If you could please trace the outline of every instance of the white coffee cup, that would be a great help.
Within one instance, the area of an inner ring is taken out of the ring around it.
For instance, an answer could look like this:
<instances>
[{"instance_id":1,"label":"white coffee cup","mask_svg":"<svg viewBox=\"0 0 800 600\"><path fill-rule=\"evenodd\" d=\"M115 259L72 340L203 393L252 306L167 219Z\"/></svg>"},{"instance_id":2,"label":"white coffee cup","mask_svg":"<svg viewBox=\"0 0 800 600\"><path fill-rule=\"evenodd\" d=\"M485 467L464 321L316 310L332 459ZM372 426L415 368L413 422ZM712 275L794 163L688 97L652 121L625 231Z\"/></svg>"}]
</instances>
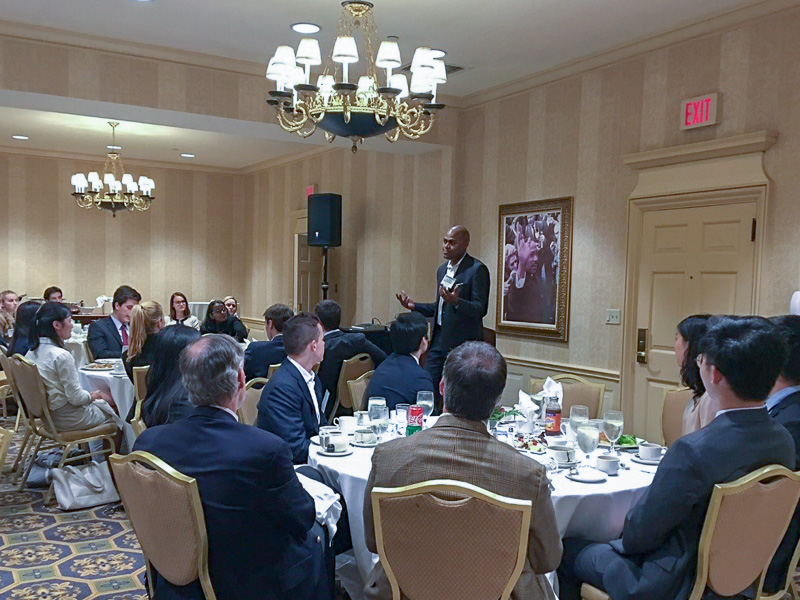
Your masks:
<instances>
[{"instance_id":1,"label":"white coffee cup","mask_svg":"<svg viewBox=\"0 0 800 600\"><path fill-rule=\"evenodd\" d=\"M368 411L355 411L354 413L358 426L365 426L369 425L370 421L369 415Z\"/></svg>"},{"instance_id":2,"label":"white coffee cup","mask_svg":"<svg viewBox=\"0 0 800 600\"><path fill-rule=\"evenodd\" d=\"M354 436L354 442L358 443L367 444L373 444L377 442L377 437L375 433L370 429L356 429Z\"/></svg>"},{"instance_id":3,"label":"white coffee cup","mask_svg":"<svg viewBox=\"0 0 800 600\"><path fill-rule=\"evenodd\" d=\"M575 457L575 449L569 446L553 445L554 446L549 446L548 450L559 463L572 462Z\"/></svg>"},{"instance_id":4,"label":"white coffee cup","mask_svg":"<svg viewBox=\"0 0 800 600\"><path fill-rule=\"evenodd\" d=\"M654 443L644 442L639 445L639 455L641 459L648 460L658 460L661 458L663 450L662 446Z\"/></svg>"},{"instance_id":5,"label":"white coffee cup","mask_svg":"<svg viewBox=\"0 0 800 600\"><path fill-rule=\"evenodd\" d=\"M327 434L327 445L322 447L324 451L343 452L348 449L349 440L347 434L341 433L335 433Z\"/></svg>"},{"instance_id":6,"label":"white coffee cup","mask_svg":"<svg viewBox=\"0 0 800 600\"><path fill-rule=\"evenodd\" d=\"M619 457L607 455L599 455L596 460L596 465L597 469L611 475L617 475L620 467L620 462Z\"/></svg>"},{"instance_id":7,"label":"white coffee cup","mask_svg":"<svg viewBox=\"0 0 800 600\"><path fill-rule=\"evenodd\" d=\"M357 427L357 421L355 416L341 416L334 419L334 425L337 425L343 433L349 433L354 432Z\"/></svg>"},{"instance_id":8,"label":"white coffee cup","mask_svg":"<svg viewBox=\"0 0 800 600\"><path fill-rule=\"evenodd\" d=\"M323 448L327 447L329 440L330 435L335 434L341 433L338 427L332 426L324 426L320 427L319 438L321 447Z\"/></svg>"}]
</instances>

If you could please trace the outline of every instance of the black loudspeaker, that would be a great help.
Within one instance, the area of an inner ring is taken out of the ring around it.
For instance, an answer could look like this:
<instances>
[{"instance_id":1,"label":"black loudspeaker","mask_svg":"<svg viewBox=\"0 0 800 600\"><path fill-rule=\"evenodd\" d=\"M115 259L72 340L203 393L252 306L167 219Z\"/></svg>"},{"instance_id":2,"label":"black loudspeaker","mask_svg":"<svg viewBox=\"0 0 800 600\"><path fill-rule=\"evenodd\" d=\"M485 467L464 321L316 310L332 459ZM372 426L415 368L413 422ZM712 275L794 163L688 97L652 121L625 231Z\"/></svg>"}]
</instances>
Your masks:
<instances>
[{"instance_id":1,"label":"black loudspeaker","mask_svg":"<svg viewBox=\"0 0 800 600\"><path fill-rule=\"evenodd\" d=\"M337 247L341 246L341 221L342 199L341 195L320 193L308 195L308 246Z\"/></svg>"}]
</instances>

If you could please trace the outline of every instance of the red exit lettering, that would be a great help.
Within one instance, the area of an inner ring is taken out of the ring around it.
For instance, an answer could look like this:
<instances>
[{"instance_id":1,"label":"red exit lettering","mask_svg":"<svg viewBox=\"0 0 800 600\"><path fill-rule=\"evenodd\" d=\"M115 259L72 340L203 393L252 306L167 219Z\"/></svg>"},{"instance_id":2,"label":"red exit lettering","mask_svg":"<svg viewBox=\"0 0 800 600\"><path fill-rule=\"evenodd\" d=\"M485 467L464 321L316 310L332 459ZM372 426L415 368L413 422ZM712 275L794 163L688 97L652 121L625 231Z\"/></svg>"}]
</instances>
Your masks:
<instances>
[{"instance_id":1,"label":"red exit lettering","mask_svg":"<svg viewBox=\"0 0 800 600\"><path fill-rule=\"evenodd\" d=\"M681 129L687 129L716 124L716 111L717 93L707 95L682 101L682 116Z\"/></svg>"}]
</instances>

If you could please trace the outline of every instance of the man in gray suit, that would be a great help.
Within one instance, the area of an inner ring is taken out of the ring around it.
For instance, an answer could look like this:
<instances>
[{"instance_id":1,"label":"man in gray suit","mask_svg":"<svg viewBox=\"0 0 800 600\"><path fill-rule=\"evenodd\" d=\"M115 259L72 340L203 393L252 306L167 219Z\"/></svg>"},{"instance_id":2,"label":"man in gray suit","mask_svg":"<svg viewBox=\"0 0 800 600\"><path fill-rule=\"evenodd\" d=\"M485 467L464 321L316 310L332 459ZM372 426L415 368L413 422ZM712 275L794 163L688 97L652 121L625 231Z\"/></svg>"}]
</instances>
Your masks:
<instances>
[{"instance_id":1,"label":"man in gray suit","mask_svg":"<svg viewBox=\"0 0 800 600\"><path fill-rule=\"evenodd\" d=\"M367 547L373 552L377 552L370 493L373 487L397 487L434 479L452 479L466 482L503 496L532 501L533 507L526 562L519 580L512 593L511 599L540 600L553 597L551 587L544 576L559 564L562 548L544 467L497 440L488 433L485 423L499 401L505 385L507 368L504 359L496 349L483 342L465 342L450 352L445 363L443 377L439 385L444 399L444 413L433 427L406 438L400 438L376 447L372 459L372 470L367 484L364 505L364 526ZM367 588L368 597L391 598L387 577L378 563Z\"/></svg>"}]
</instances>

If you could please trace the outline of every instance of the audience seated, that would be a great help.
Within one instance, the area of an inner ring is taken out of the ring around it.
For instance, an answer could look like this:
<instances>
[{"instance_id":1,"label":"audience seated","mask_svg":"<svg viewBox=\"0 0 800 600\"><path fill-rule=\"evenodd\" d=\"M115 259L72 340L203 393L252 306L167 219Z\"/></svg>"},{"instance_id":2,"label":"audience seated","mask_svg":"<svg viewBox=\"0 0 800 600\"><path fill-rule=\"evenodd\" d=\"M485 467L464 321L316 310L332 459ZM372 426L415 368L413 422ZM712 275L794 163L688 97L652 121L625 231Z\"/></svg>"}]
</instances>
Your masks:
<instances>
[{"instance_id":1,"label":"audience seated","mask_svg":"<svg viewBox=\"0 0 800 600\"><path fill-rule=\"evenodd\" d=\"M506 381L506 362L496 349L483 342L465 342L448 354L440 387L444 400L444 413L432 427L405 438L399 438L375 447L372 459L372 470L366 488L364 503L364 528L367 547L373 552L377 552L370 491L375 487L397 487L434 479L453 479L473 484L500 495L529 500L533 503L527 559L511 598L539 600L552 597L545 574L555 569L561 557L561 543L544 467L536 461L524 457L508 445L498 441L488 433L485 423L500 400ZM379 563L366 590L369 598L390 598L388 581Z\"/></svg>"},{"instance_id":2,"label":"audience seated","mask_svg":"<svg viewBox=\"0 0 800 600\"><path fill-rule=\"evenodd\" d=\"M179 324L194 328L199 331L200 327L200 322L198 318L191 314L187 298L182 292L176 292L171 295L170 302L170 314L166 321L167 325Z\"/></svg>"},{"instance_id":3,"label":"audience seated","mask_svg":"<svg viewBox=\"0 0 800 600\"><path fill-rule=\"evenodd\" d=\"M130 329L129 346L122 354L123 363L129 378L133 382L133 367L148 366L152 364L154 356L154 350L157 337L164 326L163 312L160 304L154 301L147 301L133 307L130 314Z\"/></svg>"},{"instance_id":4,"label":"audience seated","mask_svg":"<svg viewBox=\"0 0 800 600\"><path fill-rule=\"evenodd\" d=\"M141 417L147 427L152 427L168 423L172 423L189 416L194 409L182 380L179 365L179 359L182 352L187 346L201 337L200 333L195 329L181 325L176 325L164 329L156 338L153 363L148 373L147 382L147 394L142 404Z\"/></svg>"},{"instance_id":5,"label":"audience seated","mask_svg":"<svg viewBox=\"0 0 800 600\"><path fill-rule=\"evenodd\" d=\"M141 302L141 295L132 287L124 285L115 290L112 301L112 314L108 317L97 320L90 325L87 340L94 359L120 358L123 350L129 346L130 324L130 314L134 306Z\"/></svg>"},{"instance_id":6,"label":"audience seated","mask_svg":"<svg viewBox=\"0 0 800 600\"><path fill-rule=\"evenodd\" d=\"M19 354L23 356L28 352L30 346L29 341L30 329L35 317L37 311L42 303L37 301L28 301L19 305L17 309L14 333L9 347L8 356Z\"/></svg>"},{"instance_id":7,"label":"audience seated","mask_svg":"<svg viewBox=\"0 0 800 600\"><path fill-rule=\"evenodd\" d=\"M321 361L325 352L325 343L322 325L315 315L302 311L287 321L283 326L284 345L288 356L263 389L258 406L257 426L281 437L290 446L293 462L300 464L307 462L310 438L318 433L323 413L324 392L320 379L313 372L313 367Z\"/></svg>"},{"instance_id":8,"label":"audience seated","mask_svg":"<svg viewBox=\"0 0 800 600\"><path fill-rule=\"evenodd\" d=\"M222 300L215 299L209 303L205 319L200 329L201 334L214 333L222 333L233 337L239 342L243 342L247 337L247 330L238 318L231 317Z\"/></svg>"},{"instance_id":9,"label":"audience seated","mask_svg":"<svg viewBox=\"0 0 800 600\"><path fill-rule=\"evenodd\" d=\"M45 302L63 302L63 293L61 289L56 286L50 286L44 290L43 294L43 298Z\"/></svg>"},{"instance_id":10,"label":"audience seated","mask_svg":"<svg viewBox=\"0 0 800 600\"><path fill-rule=\"evenodd\" d=\"M787 355L786 346L776 326L761 317L713 317L700 343L698 361L705 389L720 409L713 421L704 428L678 439L663 457L651 485L626 517L621 538L605 544L576 539L564 539L564 557L559 568L560 598L570 600L579 598L580 582L587 582L606 591L614 600L648 600L656 598L686 598L693 584L699 538L714 485L736 479L765 465L778 463L793 469L796 461L794 443L788 431L768 416L763 404L782 369Z\"/></svg>"},{"instance_id":11,"label":"audience seated","mask_svg":"<svg viewBox=\"0 0 800 600\"><path fill-rule=\"evenodd\" d=\"M245 351L245 372L248 380L259 377L266 379L270 365L282 363L286 356L282 332L283 327L286 321L291 318L294 314L291 308L284 304L273 304L264 313L266 333L269 341L252 342Z\"/></svg>"},{"instance_id":12,"label":"audience seated","mask_svg":"<svg viewBox=\"0 0 800 600\"><path fill-rule=\"evenodd\" d=\"M280 438L257 428L238 423L236 412L244 400L245 384L242 349L226 335L210 335L195 341L181 354L180 365L183 381L196 408L188 418L160 427L149 428L137 439L134 449L151 452L182 473L197 480L208 533L210 578L218 600L309 600L332 598L325 573L323 551L316 541L323 533L316 521L314 501L302 487L292 466L290 449ZM204 598L198 581L178 588L154 573L156 598L167 600Z\"/></svg>"},{"instance_id":13,"label":"audience seated","mask_svg":"<svg viewBox=\"0 0 800 600\"><path fill-rule=\"evenodd\" d=\"M112 421L112 417L108 411L108 405L113 407L114 403L110 393L103 391L88 392L81 387L78 371L72 354L64 348L64 340L69 339L73 326L70 309L62 303L49 302L42 305L37 312L30 330L30 349L25 358L35 363L43 380L47 393L47 399L55 427L60 431L88 429Z\"/></svg>"},{"instance_id":14,"label":"audience seated","mask_svg":"<svg viewBox=\"0 0 800 600\"><path fill-rule=\"evenodd\" d=\"M11 344L15 322L15 318L17 307L19 303L19 299L16 293L10 290L6 290L0 293L0 338L7 347Z\"/></svg>"},{"instance_id":15,"label":"audience seated","mask_svg":"<svg viewBox=\"0 0 800 600\"><path fill-rule=\"evenodd\" d=\"M341 320L341 307L335 300L323 300L315 306L314 311L325 329L325 356L319 368L319 377L325 390L329 392L331 399L330 408L336 399L339 377L344 359L349 359L360 353L366 353L370 355L376 367L386 358L386 354L374 344L368 341L363 333L343 333L339 328Z\"/></svg>"},{"instance_id":16,"label":"audience seated","mask_svg":"<svg viewBox=\"0 0 800 600\"><path fill-rule=\"evenodd\" d=\"M683 435L688 434L705 426L713 420L718 410L718 405L706 392L699 372L699 368L696 360L699 353L699 343L707 329L709 320L711 316L707 314L700 314L690 316L682 320L676 327L674 349L677 363L680 370L681 383L692 390L693 396L686 408L683 417Z\"/></svg>"},{"instance_id":17,"label":"audience seated","mask_svg":"<svg viewBox=\"0 0 800 600\"><path fill-rule=\"evenodd\" d=\"M426 319L420 313L412 312L399 314L390 327L390 334L393 351L376 369L365 392L365 398L376 397L384 397L392 411L398 403L415 404L418 391L434 391L432 376L419 365L420 357L428 347Z\"/></svg>"},{"instance_id":18,"label":"audience seated","mask_svg":"<svg viewBox=\"0 0 800 600\"><path fill-rule=\"evenodd\" d=\"M234 297L229 295L224 298L223 302L228 310L229 314L233 317L239 319L238 310L238 302Z\"/></svg>"},{"instance_id":19,"label":"audience seated","mask_svg":"<svg viewBox=\"0 0 800 600\"><path fill-rule=\"evenodd\" d=\"M770 318L771 322L776 325L788 346L788 358L766 402L769 415L788 430L794 439L796 452L794 470L800 470L800 315L786 315ZM787 570L795 548L800 538L800 505L794 516L789 529L776 554L765 579L765 591L771 594L781 589L785 580Z\"/></svg>"}]
</instances>

